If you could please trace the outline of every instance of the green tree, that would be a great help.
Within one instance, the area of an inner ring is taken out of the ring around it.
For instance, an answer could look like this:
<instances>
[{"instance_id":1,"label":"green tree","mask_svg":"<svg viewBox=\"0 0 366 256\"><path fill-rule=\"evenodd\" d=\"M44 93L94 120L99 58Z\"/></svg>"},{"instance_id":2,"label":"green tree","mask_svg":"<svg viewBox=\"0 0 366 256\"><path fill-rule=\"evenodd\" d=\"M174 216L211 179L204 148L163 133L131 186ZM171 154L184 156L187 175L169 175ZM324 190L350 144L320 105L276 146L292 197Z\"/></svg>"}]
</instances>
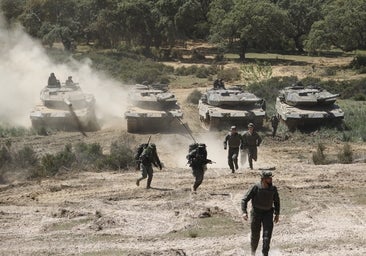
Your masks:
<instances>
[{"instance_id":1,"label":"green tree","mask_svg":"<svg viewBox=\"0 0 366 256\"><path fill-rule=\"evenodd\" d=\"M346 1L340 0L336 0L324 6L323 12L324 16L324 19L314 23L312 27L305 45L309 51L315 51L318 49L329 49L332 47L336 47L341 49L344 51L350 51L358 49L366 49L366 1L362 0L350 0Z\"/></svg>"},{"instance_id":2,"label":"green tree","mask_svg":"<svg viewBox=\"0 0 366 256\"><path fill-rule=\"evenodd\" d=\"M25 0L1 0L0 3L0 8L2 11L7 22L10 24L17 21L17 19L23 12L24 7L25 3Z\"/></svg>"},{"instance_id":3,"label":"green tree","mask_svg":"<svg viewBox=\"0 0 366 256\"><path fill-rule=\"evenodd\" d=\"M215 42L224 42L232 46L237 48L241 60L244 60L246 52L250 48L270 50L273 49L280 49L288 39L289 29L291 27L290 22L285 11L281 10L278 6L266 0L234 0L232 6L224 1L218 0L218 6L214 2L211 8L221 8L220 10L214 9L210 9L210 19L214 24L211 31L211 39ZM228 12L226 7L230 7Z\"/></svg>"},{"instance_id":4,"label":"green tree","mask_svg":"<svg viewBox=\"0 0 366 256\"><path fill-rule=\"evenodd\" d=\"M304 41L309 33L314 22L318 21L322 18L321 9L323 5L327 0L279 0L279 6L287 11L290 21L292 25L292 32L291 36L295 44L296 49L301 53L304 52Z\"/></svg>"},{"instance_id":5,"label":"green tree","mask_svg":"<svg viewBox=\"0 0 366 256\"><path fill-rule=\"evenodd\" d=\"M28 32L33 36L41 38L44 43L50 46L52 46L55 41L61 41L66 51L67 50L72 50L73 46L74 38L77 34L79 30L79 24L76 19L77 11L75 1L71 0L28 0L26 3L22 17L23 24Z\"/></svg>"}]
</instances>

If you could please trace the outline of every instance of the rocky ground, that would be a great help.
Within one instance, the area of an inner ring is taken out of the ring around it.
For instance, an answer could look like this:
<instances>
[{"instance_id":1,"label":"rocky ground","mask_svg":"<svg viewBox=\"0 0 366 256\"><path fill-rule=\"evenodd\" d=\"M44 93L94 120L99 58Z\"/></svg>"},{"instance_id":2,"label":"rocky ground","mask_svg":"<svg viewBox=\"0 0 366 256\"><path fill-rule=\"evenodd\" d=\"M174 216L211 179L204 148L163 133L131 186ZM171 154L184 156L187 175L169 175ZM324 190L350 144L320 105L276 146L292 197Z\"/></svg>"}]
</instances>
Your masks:
<instances>
[{"instance_id":1,"label":"rocky ground","mask_svg":"<svg viewBox=\"0 0 366 256\"><path fill-rule=\"evenodd\" d=\"M138 188L135 183L139 173L133 170L123 171L96 172L92 170L76 171L64 171L55 177L39 180L25 181L20 179L9 184L0 184L0 255L208 255L250 255L249 237L250 233L249 223L241 218L241 199L248 188L259 179L259 168L275 167L273 182L278 186L282 205L280 222L275 225L270 255L366 255L366 221L365 164L361 161L349 164L314 165L311 160L312 153L316 150L316 145L291 139L283 140L283 133L273 140L269 135L270 131L263 131L264 141L259 150L259 158L254 170L249 170L243 156L241 169L232 175L226 165L226 153L221 146L225 132L206 132L198 127L196 108L181 101L186 114L185 120L193 130L193 135L198 141L207 143L209 157L217 163L208 166L204 181L196 195L191 193L193 177L185 159L187 149L192 140L186 133L152 134L152 142L157 143L159 156L164 164L163 171L156 170L151 190L144 189L144 180ZM32 145L39 153L60 150L67 142L74 143L81 141L100 143L107 152L111 142L122 136L129 136L122 125L88 134L85 138L77 133L59 133L48 136L35 136L14 140L13 145ZM353 143L351 146L357 158L364 159L366 154L366 145ZM326 141L326 154L336 154L343 145ZM134 135L136 143L146 141L150 134ZM188 91L181 89L176 92L181 99Z\"/></svg>"}]
</instances>

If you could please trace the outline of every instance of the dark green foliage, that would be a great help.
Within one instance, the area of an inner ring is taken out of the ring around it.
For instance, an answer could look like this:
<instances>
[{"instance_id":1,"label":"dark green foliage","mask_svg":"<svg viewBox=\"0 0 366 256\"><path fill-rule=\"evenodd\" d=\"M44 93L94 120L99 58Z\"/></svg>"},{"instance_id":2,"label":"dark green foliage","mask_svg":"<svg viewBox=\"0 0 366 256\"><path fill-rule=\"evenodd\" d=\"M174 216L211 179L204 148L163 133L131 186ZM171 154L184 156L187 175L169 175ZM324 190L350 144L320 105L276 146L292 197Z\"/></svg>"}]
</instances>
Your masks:
<instances>
[{"instance_id":1,"label":"dark green foliage","mask_svg":"<svg viewBox=\"0 0 366 256\"><path fill-rule=\"evenodd\" d=\"M353 162L353 154L351 146L347 143L343 146L343 147L341 151L339 152L338 157L339 162L343 164L349 164Z\"/></svg>"},{"instance_id":2,"label":"dark green foliage","mask_svg":"<svg viewBox=\"0 0 366 256\"><path fill-rule=\"evenodd\" d=\"M51 176L56 174L62 166L63 167L70 168L71 166L74 162L76 158L74 153L72 151L72 147L70 144L66 145L64 150L59 152L54 155L50 154L47 154L41 158L41 167L46 175L50 175Z\"/></svg>"},{"instance_id":3,"label":"dark green foliage","mask_svg":"<svg viewBox=\"0 0 366 256\"><path fill-rule=\"evenodd\" d=\"M366 67L366 55L358 55L354 57L350 64L350 67L355 69L359 69L365 67Z\"/></svg>"},{"instance_id":4,"label":"dark green foliage","mask_svg":"<svg viewBox=\"0 0 366 256\"><path fill-rule=\"evenodd\" d=\"M316 165L320 165L327 164L326 158L324 154L325 147L322 143L318 143L317 150L317 151L313 153L312 158L314 164Z\"/></svg>"},{"instance_id":5,"label":"dark green foliage","mask_svg":"<svg viewBox=\"0 0 366 256\"><path fill-rule=\"evenodd\" d=\"M102 147L97 143L87 144L83 142L82 142L75 145L75 155L78 166L83 167L92 164L98 163L100 161L104 161L102 160L106 157L103 155Z\"/></svg>"},{"instance_id":6,"label":"dark green foliage","mask_svg":"<svg viewBox=\"0 0 366 256\"><path fill-rule=\"evenodd\" d=\"M134 153L125 143L113 142L111 145L110 155L106 157L106 158L103 164L114 170L125 169L131 164L134 163Z\"/></svg>"},{"instance_id":7,"label":"dark green foliage","mask_svg":"<svg viewBox=\"0 0 366 256\"><path fill-rule=\"evenodd\" d=\"M362 93L357 93L359 94L357 94L352 98L356 101L366 101L366 95Z\"/></svg>"},{"instance_id":8,"label":"dark green foliage","mask_svg":"<svg viewBox=\"0 0 366 256\"><path fill-rule=\"evenodd\" d=\"M218 72L217 77L224 80L225 81L236 81L240 80L241 76L241 73L239 69L234 67L235 68L230 68L221 70Z\"/></svg>"},{"instance_id":9,"label":"dark green foliage","mask_svg":"<svg viewBox=\"0 0 366 256\"><path fill-rule=\"evenodd\" d=\"M18 166L22 168L33 167L37 166L39 162L39 160L35 152L32 147L28 146L24 146L24 148L20 149L15 155L15 162L16 166Z\"/></svg>"},{"instance_id":10,"label":"dark green foliage","mask_svg":"<svg viewBox=\"0 0 366 256\"><path fill-rule=\"evenodd\" d=\"M1 168L5 165L11 162L12 161L12 157L10 153L9 148L5 146L2 146L0 150L0 168Z\"/></svg>"},{"instance_id":11,"label":"dark green foliage","mask_svg":"<svg viewBox=\"0 0 366 256\"><path fill-rule=\"evenodd\" d=\"M196 89L194 90L188 95L186 100L188 103L197 104L198 104L200 97L201 99L202 93L198 90Z\"/></svg>"}]
</instances>

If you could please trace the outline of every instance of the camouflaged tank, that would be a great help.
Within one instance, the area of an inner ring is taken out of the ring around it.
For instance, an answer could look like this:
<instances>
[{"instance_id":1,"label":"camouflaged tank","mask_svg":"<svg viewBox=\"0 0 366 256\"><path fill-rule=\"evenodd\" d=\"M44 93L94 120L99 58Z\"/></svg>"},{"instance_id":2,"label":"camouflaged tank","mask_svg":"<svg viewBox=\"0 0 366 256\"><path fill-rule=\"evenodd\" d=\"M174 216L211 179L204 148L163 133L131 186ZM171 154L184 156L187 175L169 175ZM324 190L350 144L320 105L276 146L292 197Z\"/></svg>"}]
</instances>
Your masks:
<instances>
[{"instance_id":1,"label":"camouflaged tank","mask_svg":"<svg viewBox=\"0 0 366 256\"><path fill-rule=\"evenodd\" d=\"M33 128L37 129L46 128L68 131L94 131L99 129L95 113L95 97L91 94L83 93L78 84L74 83L61 86L47 86L41 90L40 97L41 102L34 107L30 114L30 118L32 123Z\"/></svg>"},{"instance_id":2,"label":"camouflaged tank","mask_svg":"<svg viewBox=\"0 0 366 256\"><path fill-rule=\"evenodd\" d=\"M177 102L177 99L174 94L168 91L167 85L159 84L145 85L137 84L132 89L129 94L130 103L131 105L125 113L124 116L127 121L127 131L131 133L146 132L153 132L169 130L179 124L179 120L184 116Z\"/></svg>"},{"instance_id":3,"label":"camouflaged tank","mask_svg":"<svg viewBox=\"0 0 366 256\"><path fill-rule=\"evenodd\" d=\"M340 124L344 117L344 113L340 107L335 103L338 96L338 94L333 94L319 87L313 86L305 87L300 85L285 87L284 89L279 91L279 95L276 100L276 106L275 106L277 114L281 121L285 123L291 132L297 128L304 128L323 125L336 125Z\"/></svg>"},{"instance_id":4,"label":"camouflaged tank","mask_svg":"<svg viewBox=\"0 0 366 256\"><path fill-rule=\"evenodd\" d=\"M198 105L200 120L203 127L208 130L214 130L222 128L226 129L228 127L235 125L239 127L245 128L248 123L254 123L257 128L261 128L263 125L263 121L265 117L265 101L253 94L245 91L239 86L235 86L228 88L215 88L207 90L202 96Z\"/></svg>"}]
</instances>

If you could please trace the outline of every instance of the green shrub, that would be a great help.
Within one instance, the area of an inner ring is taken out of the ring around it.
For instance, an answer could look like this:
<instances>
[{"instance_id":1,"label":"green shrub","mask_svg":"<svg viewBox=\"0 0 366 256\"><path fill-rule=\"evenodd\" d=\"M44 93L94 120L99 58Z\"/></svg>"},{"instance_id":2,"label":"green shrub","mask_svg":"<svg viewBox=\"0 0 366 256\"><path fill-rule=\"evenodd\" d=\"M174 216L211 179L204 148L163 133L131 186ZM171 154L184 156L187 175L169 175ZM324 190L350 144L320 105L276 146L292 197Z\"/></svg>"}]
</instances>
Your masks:
<instances>
[{"instance_id":1,"label":"green shrub","mask_svg":"<svg viewBox=\"0 0 366 256\"><path fill-rule=\"evenodd\" d=\"M265 62L261 62L257 61L256 64L245 65L241 65L240 69L242 73L243 78L248 81L255 81L266 80L272 77L272 68L270 64Z\"/></svg>"},{"instance_id":2,"label":"green shrub","mask_svg":"<svg viewBox=\"0 0 366 256\"><path fill-rule=\"evenodd\" d=\"M359 94L357 94L352 98L356 101L366 101L366 95L362 93L357 93Z\"/></svg>"},{"instance_id":3,"label":"green shrub","mask_svg":"<svg viewBox=\"0 0 366 256\"><path fill-rule=\"evenodd\" d=\"M12 161L12 157L10 153L9 148L5 146L2 146L0 150L0 168L1 168L7 164L8 164Z\"/></svg>"},{"instance_id":4,"label":"green shrub","mask_svg":"<svg viewBox=\"0 0 366 256\"><path fill-rule=\"evenodd\" d=\"M24 146L23 148L18 151L15 155L15 162L16 166L18 166L22 168L33 167L38 165L39 161L35 151L34 151L32 147L28 146Z\"/></svg>"},{"instance_id":5,"label":"green shrub","mask_svg":"<svg viewBox=\"0 0 366 256\"><path fill-rule=\"evenodd\" d=\"M355 69L359 69L363 67L366 67L366 55L358 55L354 57L350 64L350 67Z\"/></svg>"},{"instance_id":6,"label":"green shrub","mask_svg":"<svg viewBox=\"0 0 366 256\"><path fill-rule=\"evenodd\" d=\"M345 164L349 164L353 162L353 153L350 145L348 143L344 145L341 151L341 152L338 153L338 159L340 163Z\"/></svg>"},{"instance_id":7,"label":"green shrub","mask_svg":"<svg viewBox=\"0 0 366 256\"><path fill-rule=\"evenodd\" d=\"M312 158L314 164L316 165L320 165L327 164L326 158L324 153L325 147L322 143L318 143L317 150L317 151L313 153Z\"/></svg>"},{"instance_id":8,"label":"green shrub","mask_svg":"<svg viewBox=\"0 0 366 256\"><path fill-rule=\"evenodd\" d=\"M198 104L199 101L202 95L202 93L198 90L196 89L192 91L187 97L186 102L194 104Z\"/></svg>"},{"instance_id":9,"label":"green shrub","mask_svg":"<svg viewBox=\"0 0 366 256\"><path fill-rule=\"evenodd\" d=\"M47 154L41 158L41 168L43 168L43 174L48 176L48 175L52 176L56 174L59 170L61 167L65 167L70 168L71 166L74 162L76 158L74 153L72 151L72 146L69 144L67 144L64 150L59 152L55 155L49 154Z\"/></svg>"},{"instance_id":10,"label":"green shrub","mask_svg":"<svg viewBox=\"0 0 366 256\"><path fill-rule=\"evenodd\" d=\"M125 169L128 168L131 163L134 163L134 152L130 149L126 143L120 142L112 142L111 146L110 155L106 156L106 159L99 165L107 166L112 169L115 170Z\"/></svg>"},{"instance_id":11,"label":"green shrub","mask_svg":"<svg viewBox=\"0 0 366 256\"><path fill-rule=\"evenodd\" d=\"M104 159L103 151L102 148L99 143L85 144L87 143L82 142L75 145L75 157L76 161L80 167L83 167L91 164L95 164L95 163Z\"/></svg>"},{"instance_id":12,"label":"green shrub","mask_svg":"<svg viewBox=\"0 0 366 256\"><path fill-rule=\"evenodd\" d=\"M219 71L217 75L217 77L224 80L225 81L237 81L241 79L241 73L239 69L234 67L232 68L224 69Z\"/></svg>"}]
</instances>

